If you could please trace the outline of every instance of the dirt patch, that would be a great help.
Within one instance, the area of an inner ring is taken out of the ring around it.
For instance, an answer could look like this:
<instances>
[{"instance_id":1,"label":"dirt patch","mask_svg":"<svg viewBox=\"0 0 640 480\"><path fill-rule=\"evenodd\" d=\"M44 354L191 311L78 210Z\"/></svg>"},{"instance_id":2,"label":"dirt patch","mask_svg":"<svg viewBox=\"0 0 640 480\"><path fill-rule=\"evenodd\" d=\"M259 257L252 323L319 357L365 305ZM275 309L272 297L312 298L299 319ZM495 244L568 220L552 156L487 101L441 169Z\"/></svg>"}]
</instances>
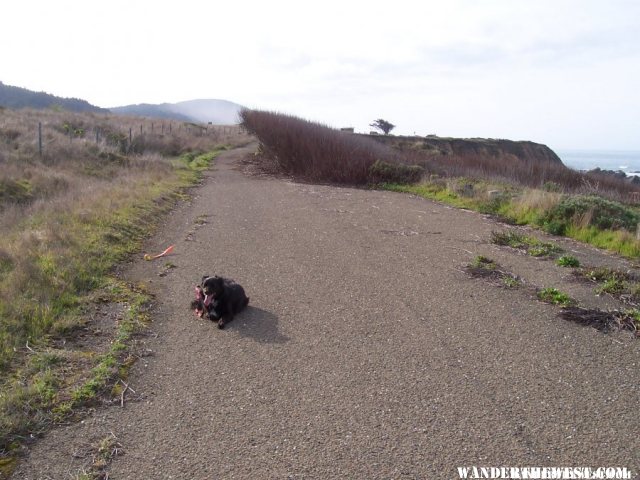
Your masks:
<instances>
[{"instance_id":1,"label":"dirt patch","mask_svg":"<svg viewBox=\"0 0 640 480\"><path fill-rule=\"evenodd\" d=\"M579 307L564 307L558 315L563 319L575 322L579 324L592 327L604 333L624 330L632 332L636 338L640 338L640 332L637 327L638 320L627 313L619 311L604 311L596 309L587 309Z\"/></svg>"}]
</instances>

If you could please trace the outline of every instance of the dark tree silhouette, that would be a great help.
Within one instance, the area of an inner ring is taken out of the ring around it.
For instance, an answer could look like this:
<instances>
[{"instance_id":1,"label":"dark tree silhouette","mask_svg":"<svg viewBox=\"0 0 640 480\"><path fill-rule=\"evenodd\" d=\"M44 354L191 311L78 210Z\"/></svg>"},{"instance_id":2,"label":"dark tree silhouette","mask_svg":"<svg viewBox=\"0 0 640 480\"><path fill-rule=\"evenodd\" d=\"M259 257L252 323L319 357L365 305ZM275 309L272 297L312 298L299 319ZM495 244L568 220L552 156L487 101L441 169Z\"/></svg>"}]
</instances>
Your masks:
<instances>
[{"instance_id":1,"label":"dark tree silhouette","mask_svg":"<svg viewBox=\"0 0 640 480\"><path fill-rule=\"evenodd\" d=\"M383 119L378 119L373 122L370 126L380 130L381 131L386 135L388 135L391 130L395 128L395 125L394 125L387 121Z\"/></svg>"}]
</instances>

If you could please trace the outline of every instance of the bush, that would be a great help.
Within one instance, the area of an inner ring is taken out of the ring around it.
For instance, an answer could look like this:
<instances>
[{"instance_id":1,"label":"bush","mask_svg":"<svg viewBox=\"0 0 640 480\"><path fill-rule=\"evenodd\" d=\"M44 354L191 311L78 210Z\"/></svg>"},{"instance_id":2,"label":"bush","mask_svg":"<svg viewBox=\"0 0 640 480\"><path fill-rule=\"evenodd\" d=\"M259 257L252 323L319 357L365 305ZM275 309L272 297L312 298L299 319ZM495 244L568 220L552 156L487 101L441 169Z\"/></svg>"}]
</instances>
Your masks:
<instances>
[{"instance_id":1,"label":"bush","mask_svg":"<svg viewBox=\"0 0 640 480\"><path fill-rule=\"evenodd\" d=\"M388 168L382 165L398 165L400 154L389 147L364 136L349 134L293 116L257 110L243 110L240 114L243 129L257 137L261 144L258 160L264 163L275 164L280 171L306 180L350 184L365 184L371 181L372 167L377 161L382 162L374 171L397 176L403 170L403 166ZM411 174L412 178L418 175L415 168Z\"/></svg>"},{"instance_id":2,"label":"bush","mask_svg":"<svg viewBox=\"0 0 640 480\"><path fill-rule=\"evenodd\" d=\"M0 209L4 203L28 203L32 198L32 185L26 180L0 179Z\"/></svg>"},{"instance_id":3,"label":"bush","mask_svg":"<svg viewBox=\"0 0 640 480\"><path fill-rule=\"evenodd\" d=\"M371 183L383 183L387 182L392 183L400 183L405 184L412 183L416 183L420 181L424 173L423 167L416 165L407 165L399 163L391 163L379 160L378 160L369 168L369 174Z\"/></svg>"},{"instance_id":4,"label":"bush","mask_svg":"<svg viewBox=\"0 0 640 480\"><path fill-rule=\"evenodd\" d=\"M549 211L543 219L543 224L546 231L556 234L565 234L569 225L574 224L584 227L593 226L601 230L612 229L610 230L623 229L634 232L640 218L640 214L635 210L619 203L596 196L577 195L564 198L561 202Z\"/></svg>"}]
</instances>

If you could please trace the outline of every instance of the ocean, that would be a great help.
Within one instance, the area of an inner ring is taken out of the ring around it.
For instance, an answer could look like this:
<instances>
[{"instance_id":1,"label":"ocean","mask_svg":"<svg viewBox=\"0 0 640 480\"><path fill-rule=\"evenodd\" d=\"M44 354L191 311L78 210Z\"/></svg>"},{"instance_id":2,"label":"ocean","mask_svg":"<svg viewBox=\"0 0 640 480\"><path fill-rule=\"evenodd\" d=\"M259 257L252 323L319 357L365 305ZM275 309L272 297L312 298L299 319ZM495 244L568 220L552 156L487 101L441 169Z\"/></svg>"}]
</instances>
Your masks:
<instances>
[{"instance_id":1,"label":"ocean","mask_svg":"<svg viewBox=\"0 0 640 480\"><path fill-rule=\"evenodd\" d=\"M555 150L555 152L566 166L578 170L590 170L598 167L604 170L623 171L628 174L636 174L640 175L640 151L621 151L589 150Z\"/></svg>"}]
</instances>

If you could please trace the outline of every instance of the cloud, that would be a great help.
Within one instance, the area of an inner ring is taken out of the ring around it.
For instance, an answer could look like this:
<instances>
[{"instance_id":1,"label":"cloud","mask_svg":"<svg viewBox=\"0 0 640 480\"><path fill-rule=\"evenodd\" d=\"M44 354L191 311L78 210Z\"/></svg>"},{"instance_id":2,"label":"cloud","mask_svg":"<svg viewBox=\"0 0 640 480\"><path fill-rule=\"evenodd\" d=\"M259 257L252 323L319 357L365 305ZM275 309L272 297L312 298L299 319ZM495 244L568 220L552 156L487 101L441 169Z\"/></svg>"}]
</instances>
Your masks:
<instances>
[{"instance_id":1,"label":"cloud","mask_svg":"<svg viewBox=\"0 0 640 480\"><path fill-rule=\"evenodd\" d=\"M81 97L102 106L147 102L157 103L202 98L224 98L247 105L285 111L340 126L348 123L366 130L372 119L383 116L399 126L396 131L526 138L557 142L572 148L586 141L603 145L608 142L640 145L629 132L637 132L640 107L636 90L640 75L640 43L636 31L640 21L640 2L629 0L538 0L534 2L503 0L408 1L326 1L312 5L290 0L199 3L191 0L169 5L162 2L114 0L108 6L74 0L24 0L5 4L0 42L11 47L4 50L0 81L60 95Z\"/></svg>"}]
</instances>

